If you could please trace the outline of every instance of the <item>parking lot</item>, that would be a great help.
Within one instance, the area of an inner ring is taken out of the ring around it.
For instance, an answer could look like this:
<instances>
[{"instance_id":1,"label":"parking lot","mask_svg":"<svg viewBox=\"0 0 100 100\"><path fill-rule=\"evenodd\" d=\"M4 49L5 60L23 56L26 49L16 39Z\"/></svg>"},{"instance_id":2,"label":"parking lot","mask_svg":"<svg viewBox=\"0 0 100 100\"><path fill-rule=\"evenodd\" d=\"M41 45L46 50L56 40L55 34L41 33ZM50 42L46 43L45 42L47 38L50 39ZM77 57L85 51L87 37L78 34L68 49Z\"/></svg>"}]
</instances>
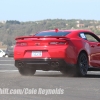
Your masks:
<instances>
[{"instance_id":1,"label":"parking lot","mask_svg":"<svg viewBox=\"0 0 100 100\"><path fill-rule=\"evenodd\" d=\"M87 76L82 78L83 77L73 77L63 76L60 72L54 71L56 72L48 71L50 72L41 71L37 71L35 75L33 76L21 76L18 71L16 67L15 69L14 63L14 59L12 58L0 58L0 89L6 89L4 88L13 89L26 89L24 88L31 89L35 88L33 89L39 90L41 88L46 90L47 89L60 89L64 90L62 94L47 94L47 95L43 93L43 94L8 94L0 94L0 100L35 100L70 100L100 100L100 72L88 72L88 74Z\"/></svg>"}]
</instances>

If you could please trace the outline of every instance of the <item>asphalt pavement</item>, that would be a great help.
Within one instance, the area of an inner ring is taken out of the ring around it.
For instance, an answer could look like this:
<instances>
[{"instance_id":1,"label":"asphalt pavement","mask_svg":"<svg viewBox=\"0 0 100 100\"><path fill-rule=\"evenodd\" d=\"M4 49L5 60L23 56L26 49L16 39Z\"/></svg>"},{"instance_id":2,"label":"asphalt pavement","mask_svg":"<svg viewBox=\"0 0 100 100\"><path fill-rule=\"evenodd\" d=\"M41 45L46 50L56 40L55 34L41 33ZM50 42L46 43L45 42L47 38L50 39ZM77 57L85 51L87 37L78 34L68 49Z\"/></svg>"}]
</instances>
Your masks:
<instances>
[{"instance_id":1,"label":"asphalt pavement","mask_svg":"<svg viewBox=\"0 0 100 100\"><path fill-rule=\"evenodd\" d=\"M88 72L87 76L85 77L75 77L63 76L60 72L54 71L55 72L49 71L50 72L42 71L37 71L35 75L33 76L24 76L20 75L17 69L14 65L14 59L12 58L0 58L0 100L100 100L100 73L99 71L95 72ZM6 88L7 89L12 90L19 90L17 89L24 90L24 89L28 90L28 91L25 95L25 93L21 94L3 94L2 93L1 89L5 93ZM36 93L29 93L29 89L30 90L37 91ZM52 94L49 90L53 91ZM48 91L50 92L45 92ZM55 91L57 92L54 92Z\"/></svg>"}]
</instances>

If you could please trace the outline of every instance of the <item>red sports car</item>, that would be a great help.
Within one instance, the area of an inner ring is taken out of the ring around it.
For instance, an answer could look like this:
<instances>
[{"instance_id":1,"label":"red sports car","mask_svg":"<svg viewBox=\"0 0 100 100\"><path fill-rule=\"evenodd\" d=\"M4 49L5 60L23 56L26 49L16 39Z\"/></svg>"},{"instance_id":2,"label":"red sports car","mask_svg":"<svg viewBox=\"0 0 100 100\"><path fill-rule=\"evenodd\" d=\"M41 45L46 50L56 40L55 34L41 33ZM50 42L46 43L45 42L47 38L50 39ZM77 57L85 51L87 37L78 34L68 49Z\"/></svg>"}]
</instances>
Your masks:
<instances>
[{"instance_id":1,"label":"red sports car","mask_svg":"<svg viewBox=\"0 0 100 100\"><path fill-rule=\"evenodd\" d=\"M100 66L100 41L99 37L94 34L93 32L86 30L59 30L57 29L53 30L43 31L38 33L33 36L29 36L19 37L16 38L16 45L14 49L14 53L15 65L18 69L21 75L34 75L36 71L37 70L41 70L46 71L53 70L60 71L64 74L66 74L66 75L70 73L76 76L85 76L87 73L87 71L94 70L99 70Z\"/></svg>"}]
</instances>

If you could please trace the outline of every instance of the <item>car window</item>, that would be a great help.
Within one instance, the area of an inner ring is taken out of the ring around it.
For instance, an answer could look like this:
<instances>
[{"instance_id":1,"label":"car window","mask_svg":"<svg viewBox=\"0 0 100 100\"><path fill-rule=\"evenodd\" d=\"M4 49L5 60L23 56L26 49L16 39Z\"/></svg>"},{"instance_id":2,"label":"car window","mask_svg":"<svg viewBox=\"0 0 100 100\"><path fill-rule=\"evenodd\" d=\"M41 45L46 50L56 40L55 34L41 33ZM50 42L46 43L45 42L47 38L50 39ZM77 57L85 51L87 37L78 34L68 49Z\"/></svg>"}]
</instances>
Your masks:
<instances>
[{"instance_id":1,"label":"car window","mask_svg":"<svg viewBox=\"0 0 100 100\"><path fill-rule=\"evenodd\" d=\"M39 32L41 33L38 33L34 36L65 36L71 32Z\"/></svg>"},{"instance_id":2,"label":"car window","mask_svg":"<svg viewBox=\"0 0 100 100\"><path fill-rule=\"evenodd\" d=\"M99 42L100 41L99 38L98 38L94 35L90 33L86 32L87 33L83 32L85 33L80 33L80 37L91 42Z\"/></svg>"},{"instance_id":3,"label":"car window","mask_svg":"<svg viewBox=\"0 0 100 100\"><path fill-rule=\"evenodd\" d=\"M2 52L1 48L0 51L1 52Z\"/></svg>"},{"instance_id":4,"label":"car window","mask_svg":"<svg viewBox=\"0 0 100 100\"><path fill-rule=\"evenodd\" d=\"M85 34L86 37L88 41L93 42L98 42L98 40L91 35L89 34Z\"/></svg>"}]
</instances>

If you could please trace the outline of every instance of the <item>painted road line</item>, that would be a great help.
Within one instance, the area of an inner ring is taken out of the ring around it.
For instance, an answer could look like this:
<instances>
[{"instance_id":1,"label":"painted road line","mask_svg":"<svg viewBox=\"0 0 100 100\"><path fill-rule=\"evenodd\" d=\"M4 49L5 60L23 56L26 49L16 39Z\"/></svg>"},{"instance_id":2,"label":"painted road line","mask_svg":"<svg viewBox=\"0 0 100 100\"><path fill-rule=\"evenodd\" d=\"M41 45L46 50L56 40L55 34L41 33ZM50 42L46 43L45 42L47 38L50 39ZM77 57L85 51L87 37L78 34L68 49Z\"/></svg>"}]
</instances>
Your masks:
<instances>
[{"instance_id":1,"label":"painted road line","mask_svg":"<svg viewBox=\"0 0 100 100\"><path fill-rule=\"evenodd\" d=\"M18 72L18 70L0 70L0 72ZM42 73L47 72L60 72L58 71L46 71L38 70L35 72L44 72Z\"/></svg>"},{"instance_id":2,"label":"painted road line","mask_svg":"<svg viewBox=\"0 0 100 100\"><path fill-rule=\"evenodd\" d=\"M18 72L18 70L0 70L0 72Z\"/></svg>"},{"instance_id":3,"label":"painted road line","mask_svg":"<svg viewBox=\"0 0 100 100\"><path fill-rule=\"evenodd\" d=\"M1 61L15 61L13 60L0 60Z\"/></svg>"},{"instance_id":4,"label":"painted road line","mask_svg":"<svg viewBox=\"0 0 100 100\"><path fill-rule=\"evenodd\" d=\"M0 65L7 66L7 65L10 66L14 66L14 64L0 64Z\"/></svg>"},{"instance_id":5,"label":"painted road line","mask_svg":"<svg viewBox=\"0 0 100 100\"><path fill-rule=\"evenodd\" d=\"M37 72L40 73L38 72L43 73L59 73L61 71L46 71L39 70L35 71ZM0 70L0 73L7 73L5 72L9 73L18 72L18 70ZM90 73L94 74L92 73L96 74L100 74L100 72L93 72L93 71ZM89 74L88 72L87 76Z\"/></svg>"}]
</instances>

